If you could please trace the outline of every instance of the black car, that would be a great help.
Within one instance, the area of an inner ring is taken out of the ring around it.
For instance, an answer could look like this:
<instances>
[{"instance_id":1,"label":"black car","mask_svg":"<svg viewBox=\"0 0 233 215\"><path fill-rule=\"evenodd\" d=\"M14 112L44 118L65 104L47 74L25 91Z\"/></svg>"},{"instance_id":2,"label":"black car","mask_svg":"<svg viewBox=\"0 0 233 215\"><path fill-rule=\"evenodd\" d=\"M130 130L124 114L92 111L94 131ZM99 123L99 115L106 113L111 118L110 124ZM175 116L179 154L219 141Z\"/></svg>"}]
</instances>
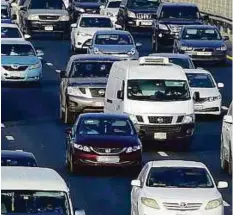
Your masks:
<instances>
[{"instance_id":1,"label":"black car","mask_svg":"<svg viewBox=\"0 0 233 215\"><path fill-rule=\"evenodd\" d=\"M140 29L143 28L151 29L153 21L153 16L157 13L157 9L161 2L161 0L152 0L154 1L148 0L122 0L117 17L117 24L121 25L124 30Z\"/></svg>"},{"instance_id":2,"label":"black car","mask_svg":"<svg viewBox=\"0 0 233 215\"><path fill-rule=\"evenodd\" d=\"M225 63L226 61L227 47L224 41L230 38L227 36L222 37L217 27L208 25L203 25L199 26L193 25L191 26L185 26L181 31L178 37L174 42L174 47L173 49L174 53L178 53L187 54L191 57L193 61L213 61L219 63Z\"/></svg>"},{"instance_id":3,"label":"black car","mask_svg":"<svg viewBox=\"0 0 233 215\"><path fill-rule=\"evenodd\" d=\"M152 43L152 47L155 52L158 52L160 48L165 47L170 48L168 47L172 47L175 36L178 35L182 27L182 26L189 25L202 25L204 21L204 20L208 19L208 16L201 17L198 7L194 4L186 3L162 3L159 7L153 25Z\"/></svg>"},{"instance_id":4,"label":"black car","mask_svg":"<svg viewBox=\"0 0 233 215\"><path fill-rule=\"evenodd\" d=\"M37 167L38 165L35 157L33 154L29 152L25 152L21 150L15 150L17 151L11 150L1 150L1 166L22 166Z\"/></svg>"}]
</instances>

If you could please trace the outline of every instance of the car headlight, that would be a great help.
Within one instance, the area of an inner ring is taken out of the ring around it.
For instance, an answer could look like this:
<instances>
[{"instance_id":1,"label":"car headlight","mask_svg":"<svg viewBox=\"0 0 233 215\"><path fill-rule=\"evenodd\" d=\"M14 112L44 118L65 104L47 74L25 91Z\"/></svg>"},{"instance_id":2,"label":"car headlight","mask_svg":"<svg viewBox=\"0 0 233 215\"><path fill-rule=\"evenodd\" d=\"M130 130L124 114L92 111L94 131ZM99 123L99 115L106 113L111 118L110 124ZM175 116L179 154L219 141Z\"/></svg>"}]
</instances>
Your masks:
<instances>
[{"instance_id":1,"label":"car headlight","mask_svg":"<svg viewBox=\"0 0 233 215\"><path fill-rule=\"evenodd\" d=\"M141 200L142 204L146 205L148 207L156 209L160 209L158 203L157 204L156 200L150 198L142 197Z\"/></svg>"},{"instance_id":2,"label":"car headlight","mask_svg":"<svg viewBox=\"0 0 233 215\"><path fill-rule=\"evenodd\" d=\"M82 32L78 32L77 35L86 36L93 36L90 34Z\"/></svg>"},{"instance_id":3,"label":"car headlight","mask_svg":"<svg viewBox=\"0 0 233 215\"><path fill-rule=\"evenodd\" d=\"M30 15L29 15L27 19L30 20L39 20L39 16L37 15L32 15L34 14Z\"/></svg>"},{"instance_id":4,"label":"car headlight","mask_svg":"<svg viewBox=\"0 0 233 215\"><path fill-rule=\"evenodd\" d=\"M75 10L79 12L84 13L85 11L83 8L75 7Z\"/></svg>"},{"instance_id":5,"label":"car headlight","mask_svg":"<svg viewBox=\"0 0 233 215\"><path fill-rule=\"evenodd\" d=\"M134 48L132 48L128 53L128 55L134 55L136 53L136 49Z\"/></svg>"},{"instance_id":6,"label":"car headlight","mask_svg":"<svg viewBox=\"0 0 233 215\"><path fill-rule=\"evenodd\" d=\"M138 146L128 147L126 151L126 153L131 153L136 151L141 150L141 146L139 144Z\"/></svg>"},{"instance_id":7,"label":"car headlight","mask_svg":"<svg viewBox=\"0 0 233 215\"><path fill-rule=\"evenodd\" d=\"M164 24L159 24L159 26L158 26L160 30L168 30L168 27Z\"/></svg>"},{"instance_id":8,"label":"car headlight","mask_svg":"<svg viewBox=\"0 0 233 215\"><path fill-rule=\"evenodd\" d=\"M90 152L91 151L89 147L88 146L84 146L79 144L74 144L74 147L79 150L81 151Z\"/></svg>"},{"instance_id":9,"label":"car headlight","mask_svg":"<svg viewBox=\"0 0 233 215\"><path fill-rule=\"evenodd\" d=\"M98 48L94 48L93 50L94 54L99 54L100 52Z\"/></svg>"},{"instance_id":10,"label":"car headlight","mask_svg":"<svg viewBox=\"0 0 233 215\"><path fill-rule=\"evenodd\" d=\"M186 46L182 46L181 45L180 50L185 51L190 51L194 48Z\"/></svg>"},{"instance_id":11,"label":"car headlight","mask_svg":"<svg viewBox=\"0 0 233 215\"><path fill-rule=\"evenodd\" d=\"M33 65L30 65L29 69L36 69L41 67L41 64L39 63L37 63Z\"/></svg>"},{"instance_id":12,"label":"car headlight","mask_svg":"<svg viewBox=\"0 0 233 215\"><path fill-rule=\"evenodd\" d=\"M227 50L227 46L225 44L220 47L215 49L218 51L226 51Z\"/></svg>"},{"instance_id":13,"label":"car headlight","mask_svg":"<svg viewBox=\"0 0 233 215\"><path fill-rule=\"evenodd\" d=\"M184 116L183 123L187 124L191 123L194 123L195 121L195 115L193 114L188 115Z\"/></svg>"},{"instance_id":14,"label":"car headlight","mask_svg":"<svg viewBox=\"0 0 233 215\"><path fill-rule=\"evenodd\" d=\"M210 102L215 101L221 99L221 95L217 96L211 97L206 98L208 99L206 100Z\"/></svg>"},{"instance_id":15,"label":"car headlight","mask_svg":"<svg viewBox=\"0 0 233 215\"><path fill-rule=\"evenodd\" d=\"M130 11L128 11L128 17L132 18L136 18L136 16L134 12Z\"/></svg>"},{"instance_id":16,"label":"car headlight","mask_svg":"<svg viewBox=\"0 0 233 215\"><path fill-rule=\"evenodd\" d=\"M82 96L82 92L79 88L75 87L68 86L67 90L67 94L69 95L76 96Z\"/></svg>"},{"instance_id":17,"label":"car headlight","mask_svg":"<svg viewBox=\"0 0 233 215\"><path fill-rule=\"evenodd\" d=\"M113 17L115 15L113 13L109 12L107 12L107 16L109 16Z\"/></svg>"},{"instance_id":18,"label":"car headlight","mask_svg":"<svg viewBox=\"0 0 233 215\"><path fill-rule=\"evenodd\" d=\"M61 15L59 20L62 21L69 21L70 19L70 17L66 15L62 16Z\"/></svg>"},{"instance_id":19,"label":"car headlight","mask_svg":"<svg viewBox=\"0 0 233 215\"><path fill-rule=\"evenodd\" d=\"M222 198L218 198L220 199L217 199L209 201L205 209L208 210L216 208L222 205L223 203L223 202Z\"/></svg>"}]
</instances>

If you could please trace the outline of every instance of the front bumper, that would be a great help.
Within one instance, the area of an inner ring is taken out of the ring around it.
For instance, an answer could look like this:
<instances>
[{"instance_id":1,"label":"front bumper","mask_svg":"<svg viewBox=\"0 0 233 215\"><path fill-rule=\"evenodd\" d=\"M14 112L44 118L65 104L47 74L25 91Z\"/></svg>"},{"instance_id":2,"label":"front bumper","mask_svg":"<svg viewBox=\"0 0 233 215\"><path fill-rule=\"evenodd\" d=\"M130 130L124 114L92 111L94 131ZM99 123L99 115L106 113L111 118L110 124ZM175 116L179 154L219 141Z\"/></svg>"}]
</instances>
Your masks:
<instances>
[{"instance_id":1,"label":"front bumper","mask_svg":"<svg viewBox=\"0 0 233 215\"><path fill-rule=\"evenodd\" d=\"M92 54L101 55L99 54L114 56L120 58L122 60L138 60L139 58L139 53L135 53L134 55L123 54L119 54L115 53L114 54L110 53L105 53L99 52L101 53L90 53Z\"/></svg>"},{"instance_id":2,"label":"front bumper","mask_svg":"<svg viewBox=\"0 0 233 215\"><path fill-rule=\"evenodd\" d=\"M127 24L129 27L140 28L152 28L153 20L151 19L145 20L145 19L129 18L128 17Z\"/></svg>"},{"instance_id":3,"label":"front bumper","mask_svg":"<svg viewBox=\"0 0 233 215\"><path fill-rule=\"evenodd\" d=\"M79 35L81 36L76 36L75 40L75 44L74 45L76 49L88 49L89 45L88 47L87 43L90 42L93 36L91 35L90 37L89 35L83 36Z\"/></svg>"},{"instance_id":4,"label":"front bumper","mask_svg":"<svg viewBox=\"0 0 233 215\"><path fill-rule=\"evenodd\" d=\"M196 103L194 104L194 108L195 114L206 115L221 115L221 101L220 99L215 101L210 102Z\"/></svg>"}]
</instances>

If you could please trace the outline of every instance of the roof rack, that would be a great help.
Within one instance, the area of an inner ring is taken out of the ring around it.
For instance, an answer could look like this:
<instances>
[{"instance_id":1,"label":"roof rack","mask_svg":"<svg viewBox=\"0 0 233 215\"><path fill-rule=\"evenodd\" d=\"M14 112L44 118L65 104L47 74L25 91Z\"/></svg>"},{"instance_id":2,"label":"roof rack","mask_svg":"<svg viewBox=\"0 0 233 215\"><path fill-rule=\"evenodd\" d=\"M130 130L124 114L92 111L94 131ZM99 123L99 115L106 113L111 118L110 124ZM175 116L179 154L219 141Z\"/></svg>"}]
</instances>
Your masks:
<instances>
[{"instance_id":1,"label":"roof rack","mask_svg":"<svg viewBox=\"0 0 233 215\"><path fill-rule=\"evenodd\" d=\"M139 65L171 65L171 63L170 63L168 58L167 57L153 56L147 56L143 57L140 57L139 60Z\"/></svg>"}]
</instances>

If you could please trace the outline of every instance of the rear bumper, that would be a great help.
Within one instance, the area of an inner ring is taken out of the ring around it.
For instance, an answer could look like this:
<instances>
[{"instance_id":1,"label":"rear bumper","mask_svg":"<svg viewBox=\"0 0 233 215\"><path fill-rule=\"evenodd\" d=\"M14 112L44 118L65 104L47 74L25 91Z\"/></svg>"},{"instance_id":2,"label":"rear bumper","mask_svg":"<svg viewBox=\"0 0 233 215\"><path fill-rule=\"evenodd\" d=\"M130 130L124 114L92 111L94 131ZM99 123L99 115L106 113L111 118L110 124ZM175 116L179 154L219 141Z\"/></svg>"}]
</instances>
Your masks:
<instances>
[{"instance_id":1,"label":"rear bumper","mask_svg":"<svg viewBox=\"0 0 233 215\"><path fill-rule=\"evenodd\" d=\"M210 102L196 103L194 104L194 108L195 114L202 115L221 115L221 100L217 100L215 101Z\"/></svg>"}]
</instances>

